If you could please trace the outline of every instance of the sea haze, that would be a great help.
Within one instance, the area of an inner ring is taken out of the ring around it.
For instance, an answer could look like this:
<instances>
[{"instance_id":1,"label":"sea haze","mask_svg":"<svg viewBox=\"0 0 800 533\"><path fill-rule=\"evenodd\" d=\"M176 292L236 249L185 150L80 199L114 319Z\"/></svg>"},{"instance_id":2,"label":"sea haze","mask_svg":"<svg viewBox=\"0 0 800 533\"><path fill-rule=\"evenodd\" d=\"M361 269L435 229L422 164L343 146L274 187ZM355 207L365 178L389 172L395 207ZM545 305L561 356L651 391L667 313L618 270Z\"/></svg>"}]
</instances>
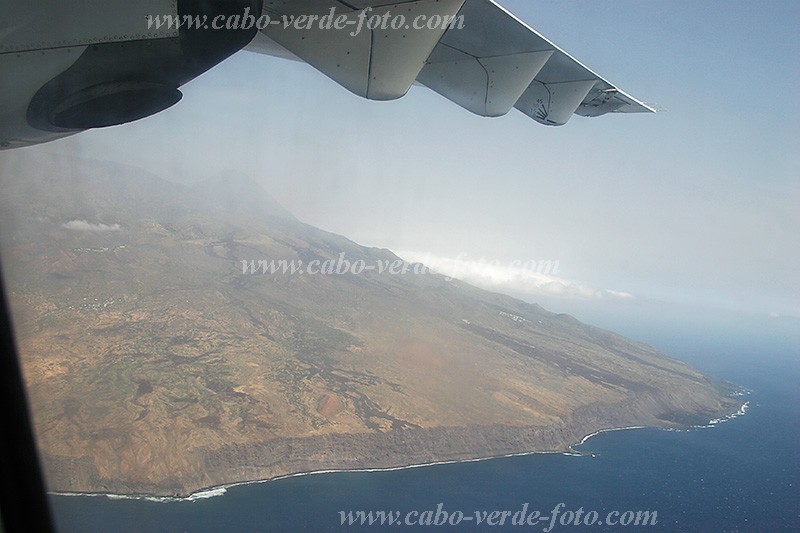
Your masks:
<instances>
[{"instance_id":1,"label":"sea haze","mask_svg":"<svg viewBox=\"0 0 800 533\"><path fill-rule=\"evenodd\" d=\"M597 511L602 518L608 511L657 510L658 525L644 530L685 531L772 531L800 529L799 508L800 453L797 446L800 424L797 409L800 404L800 335L796 321L777 319L766 321L749 320L714 322L701 329L692 326L666 334L656 325L627 326L625 334L651 343L667 353L686 360L707 373L750 388L748 413L712 428L681 431L642 429L601 433L577 448L594 455L574 456L542 454L383 472L319 474L229 488L219 497L166 503L138 500L115 500L100 496L52 496L52 504L62 531L281 531L306 530L313 531L360 530L353 526L341 528L339 510L401 511L435 511L439 503L446 512L463 511L467 517L481 511L529 509L548 514L558 503L565 503L562 513L571 510ZM449 530L474 530L474 522L463 521L463 527L442 526ZM487 530L531 530L508 525ZM550 524L543 522L532 530L542 530ZM599 531L607 528L597 526L588 529Z\"/></svg>"}]
</instances>

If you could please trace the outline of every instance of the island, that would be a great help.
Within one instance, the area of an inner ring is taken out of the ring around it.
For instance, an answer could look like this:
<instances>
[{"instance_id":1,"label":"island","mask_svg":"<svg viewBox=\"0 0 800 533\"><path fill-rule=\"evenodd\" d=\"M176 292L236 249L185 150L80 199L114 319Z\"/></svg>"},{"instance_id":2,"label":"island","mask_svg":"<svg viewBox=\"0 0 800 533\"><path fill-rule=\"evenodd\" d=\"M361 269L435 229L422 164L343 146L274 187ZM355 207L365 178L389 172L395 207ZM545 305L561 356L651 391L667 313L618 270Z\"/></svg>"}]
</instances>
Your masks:
<instances>
[{"instance_id":1,"label":"island","mask_svg":"<svg viewBox=\"0 0 800 533\"><path fill-rule=\"evenodd\" d=\"M50 491L181 497L211 487L314 471L384 468L532 452L566 452L586 435L605 429L635 426L675 428L701 424L733 413L742 405L732 385L715 380L651 347L505 295L488 292L405 261L387 249L365 247L297 220L261 191L224 182L188 188L123 165L43 155L14 154L18 164L3 166L0 203L0 247L37 437Z\"/></svg>"}]
</instances>

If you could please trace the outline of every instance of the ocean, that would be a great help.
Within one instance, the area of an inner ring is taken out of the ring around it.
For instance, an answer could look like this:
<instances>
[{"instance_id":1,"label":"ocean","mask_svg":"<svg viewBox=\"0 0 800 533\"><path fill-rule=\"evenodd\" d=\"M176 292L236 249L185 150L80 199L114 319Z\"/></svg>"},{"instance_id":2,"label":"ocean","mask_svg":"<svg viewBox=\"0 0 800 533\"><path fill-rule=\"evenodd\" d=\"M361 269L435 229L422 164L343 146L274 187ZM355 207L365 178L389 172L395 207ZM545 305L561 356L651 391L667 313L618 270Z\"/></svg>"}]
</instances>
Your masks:
<instances>
[{"instance_id":1,"label":"ocean","mask_svg":"<svg viewBox=\"0 0 800 533\"><path fill-rule=\"evenodd\" d=\"M620 332L649 343L705 372L749 388L747 413L711 427L680 431L636 429L599 433L575 448L590 455L538 454L379 472L350 472L317 474L226 488L189 501L163 502L95 496L51 496L52 506L61 532L112 531L116 533L139 531L190 532L221 531L364 531L399 530L492 531L638 530L661 531L800 531L800 337L795 323L777 320L748 323L726 323L679 332L654 328ZM618 525L636 522L636 513L649 525ZM373 525L360 525L361 519L368 520L372 510Z\"/></svg>"}]
</instances>

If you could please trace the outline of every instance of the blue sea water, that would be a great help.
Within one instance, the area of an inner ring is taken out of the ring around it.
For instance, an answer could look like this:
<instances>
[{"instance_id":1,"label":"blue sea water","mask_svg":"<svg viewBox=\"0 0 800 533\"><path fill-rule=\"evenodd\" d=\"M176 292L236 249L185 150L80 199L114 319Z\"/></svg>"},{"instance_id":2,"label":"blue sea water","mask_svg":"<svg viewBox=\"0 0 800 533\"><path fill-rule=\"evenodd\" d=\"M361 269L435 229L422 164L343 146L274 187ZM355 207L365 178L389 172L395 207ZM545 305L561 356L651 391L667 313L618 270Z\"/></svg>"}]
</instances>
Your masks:
<instances>
[{"instance_id":1,"label":"blue sea water","mask_svg":"<svg viewBox=\"0 0 800 533\"><path fill-rule=\"evenodd\" d=\"M579 449L594 452L593 456L542 454L383 472L319 474L228 488L223 495L192 501L159 502L78 496L51 496L52 505L61 531L190 531L370 531L374 530L517 531L546 531L551 520L543 519L534 526L510 524L513 515L506 516L503 526L476 523L475 513L526 510L526 516L537 509L544 518L560 506L552 531L576 530L597 531L632 529L654 531L800 531L800 339L795 325L758 323L747 327L728 325L680 333L657 331L622 332L647 341L708 373L750 388L748 413L712 428L681 431L638 429L602 433L587 440ZM465 513L459 525L341 526L341 511L388 511L413 520L442 520L444 511L452 521ZM657 511L657 525L639 528L599 525L613 510L621 514L627 511ZM596 525L569 526L579 508L588 522L597 511Z\"/></svg>"}]
</instances>

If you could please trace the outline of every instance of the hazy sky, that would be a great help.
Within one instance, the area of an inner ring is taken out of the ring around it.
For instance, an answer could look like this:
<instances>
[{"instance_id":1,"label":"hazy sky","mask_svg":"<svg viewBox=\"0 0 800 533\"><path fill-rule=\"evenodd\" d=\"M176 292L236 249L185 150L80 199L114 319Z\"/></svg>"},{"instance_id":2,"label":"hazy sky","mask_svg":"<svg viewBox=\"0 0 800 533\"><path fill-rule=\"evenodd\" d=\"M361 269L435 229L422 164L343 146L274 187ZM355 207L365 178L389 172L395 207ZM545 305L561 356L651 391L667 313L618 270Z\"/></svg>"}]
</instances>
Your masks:
<instances>
[{"instance_id":1,"label":"hazy sky","mask_svg":"<svg viewBox=\"0 0 800 533\"><path fill-rule=\"evenodd\" d=\"M301 219L368 245L386 247L442 263L460 258L461 273L495 259L497 267L476 273L484 285L566 310L593 299L618 308L644 302L800 316L800 98L800 40L796 27L800 14L800 1L557 1L505 0L502 4L612 83L661 110L657 115L618 115L592 119L576 117L560 129L543 127L517 112L495 120L476 117L425 88L414 87L405 98L391 103L370 102L354 96L307 65L246 53L238 54L185 87L183 101L170 110L134 124L86 133L35 150L75 153L137 165L168 179L191 182L232 172L256 177L273 196ZM511 261L558 260L559 271L545 280L505 268Z\"/></svg>"}]
</instances>

